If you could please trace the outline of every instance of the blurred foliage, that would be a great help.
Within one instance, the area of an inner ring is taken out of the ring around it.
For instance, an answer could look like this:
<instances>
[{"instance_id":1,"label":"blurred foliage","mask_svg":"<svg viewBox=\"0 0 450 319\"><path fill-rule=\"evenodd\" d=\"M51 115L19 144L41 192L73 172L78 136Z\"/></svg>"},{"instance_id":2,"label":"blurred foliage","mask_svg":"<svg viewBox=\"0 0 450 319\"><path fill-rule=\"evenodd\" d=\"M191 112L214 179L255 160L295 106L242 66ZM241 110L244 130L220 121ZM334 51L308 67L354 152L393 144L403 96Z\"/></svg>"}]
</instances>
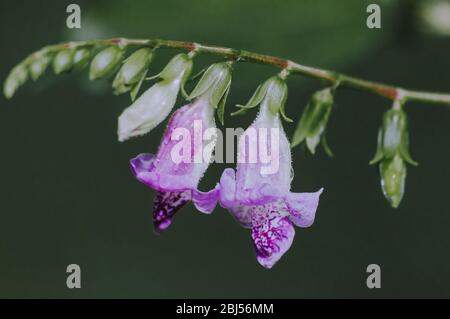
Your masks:
<instances>
[{"instance_id":1,"label":"blurred foliage","mask_svg":"<svg viewBox=\"0 0 450 319\"><path fill-rule=\"evenodd\" d=\"M366 8L371 1L351 0L342 1L328 0L306 0L302 1L294 0L283 1L265 0L228 1L216 0L205 1L201 0L182 1L176 0L156 1L136 0L125 3L119 0L100 0L84 4L84 28L79 32L69 31L67 35L73 39L87 39L117 36L151 38L160 38L193 41L246 49L293 59L303 63L331 67L353 63L388 40L396 29L394 18L399 6L399 1L385 1L383 7L383 32L370 30L364 27L367 19Z\"/></svg>"}]
</instances>

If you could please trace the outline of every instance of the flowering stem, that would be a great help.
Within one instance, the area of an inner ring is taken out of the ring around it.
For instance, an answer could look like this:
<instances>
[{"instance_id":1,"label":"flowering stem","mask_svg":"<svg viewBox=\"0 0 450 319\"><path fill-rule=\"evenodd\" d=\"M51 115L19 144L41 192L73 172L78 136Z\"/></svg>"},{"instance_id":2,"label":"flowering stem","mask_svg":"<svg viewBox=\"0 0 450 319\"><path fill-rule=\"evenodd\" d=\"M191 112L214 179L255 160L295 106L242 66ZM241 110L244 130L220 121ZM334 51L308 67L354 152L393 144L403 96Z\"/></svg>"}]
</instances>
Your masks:
<instances>
[{"instance_id":1,"label":"flowering stem","mask_svg":"<svg viewBox=\"0 0 450 319\"><path fill-rule=\"evenodd\" d=\"M248 51L216 46L210 46L192 42L188 42L157 39L138 39L112 38L112 39L72 42L48 46L34 54L39 54L47 52L56 52L63 48L73 48L115 45L122 47L133 46L148 46L154 48L174 48L187 50L196 52L193 54L206 53L220 55L224 57L238 61L242 61L262 64L274 66L282 69L287 74L300 74L324 80L331 83L332 86L347 87L355 89L362 90L393 100L399 100L403 103L410 101L414 101L432 103L446 105L450 106L450 94L443 94L410 90L398 87L365 80L353 77L340 73L324 69L307 66L288 60L276 57L252 52Z\"/></svg>"}]
</instances>

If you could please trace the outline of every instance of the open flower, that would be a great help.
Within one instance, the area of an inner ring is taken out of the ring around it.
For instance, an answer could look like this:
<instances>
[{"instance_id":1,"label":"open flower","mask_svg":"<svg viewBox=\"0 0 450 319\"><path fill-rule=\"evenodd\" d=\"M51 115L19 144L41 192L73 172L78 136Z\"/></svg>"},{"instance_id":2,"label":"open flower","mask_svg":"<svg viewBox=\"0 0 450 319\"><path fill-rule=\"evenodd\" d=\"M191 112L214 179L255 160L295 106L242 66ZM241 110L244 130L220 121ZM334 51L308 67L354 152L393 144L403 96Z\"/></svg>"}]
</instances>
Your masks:
<instances>
[{"instance_id":1,"label":"open flower","mask_svg":"<svg viewBox=\"0 0 450 319\"><path fill-rule=\"evenodd\" d=\"M223 63L211 65L212 70L219 70L220 75L215 77L214 85L205 89L192 103L182 107L172 115L156 155L150 154L141 154L130 161L132 169L137 179L157 192L154 202L154 227L157 232L161 232L169 227L176 212L188 202L192 200L198 210L204 213L211 213L214 209L218 199L218 187L207 193L202 192L197 189L198 184L209 165L216 141L214 134L210 134L216 127L214 115L217 107L215 103L221 101L211 98L214 96L223 98L231 80L231 70L229 66ZM202 81L207 79L203 77L198 85L203 85ZM211 135L209 139L203 138L207 134Z\"/></svg>"},{"instance_id":2,"label":"open flower","mask_svg":"<svg viewBox=\"0 0 450 319\"><path fill-rule=\"evenodd\" d=\"M266 82L266 88L260 99L260 110L256 119L240 138L239 143L239 157L236 174L233 169L225 169L220 181L220 205L229 210L234 217L246 228L251 228L251 233L258 262L265 268L271 268L291 246L295 232L293 225L301 227L308 227L313 224L321 190L314 193L294 193L290 191L292 175L290 144L283 130L279 112L283 108L283 104L287 94L287 87L283 80L277 77L273 77ZM266 152L272 153L271 163L263 159ZM252 149L259 153L256 161L252 160ZM257 136L256 142L251 140L250 136ZM273 166L273 160L278 163Z\"/></svg>"},{"instance_id":3,"label":"open flower","mask_svg":"<svg viewBox=\"0 0 450 319\"><path fill-rule=\"evenodd\" d=\"M146 134L162 122L170 113L174 106L181 87L189 76L192 68L192 60L185 54L176 55L158 76L161 80L145 92L130 106L120 115L118 122L118 137L119 141L124 141L132 137L140 136Z\"/></svg>"}]
</instances>

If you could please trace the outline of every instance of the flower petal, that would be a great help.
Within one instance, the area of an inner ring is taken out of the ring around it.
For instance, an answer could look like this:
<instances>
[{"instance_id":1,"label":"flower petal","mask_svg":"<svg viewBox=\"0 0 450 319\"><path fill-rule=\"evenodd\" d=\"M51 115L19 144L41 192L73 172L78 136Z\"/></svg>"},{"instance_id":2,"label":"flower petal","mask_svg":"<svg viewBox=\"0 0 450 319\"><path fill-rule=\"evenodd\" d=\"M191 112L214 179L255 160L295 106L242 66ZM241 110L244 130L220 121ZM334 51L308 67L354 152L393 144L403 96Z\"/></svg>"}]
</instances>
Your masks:
<instances>
[{"instance_id":1,"label":"flower petal","mask_svg":"<svg viewBox=\"0 0 450 319\"><path fill-rule=\"evenodd\" d=\"M243 227L247 228L251 228L252 224L251 219L251 215L249 210L252 206L242 206L236 199L236 178L234 169L228 168L223 171L220 181L220 189L219 193L220 201L221 206L227 209L230 213Z\"/></svg>"},{"instance_id":2,"label":"flower petal","mask_svg":"<svg viewBox=\"0 0 450 319\"><path fill-rule=\"evenodd\" d=\"M238 204L235 199L236 187L236 182L235 178L236 178L234 169L228 168L224 170L220 179L220 203L222 207L226 208L230 208L235 206Z\"/></svg>"},{"instance_id":3,"label":"flower petal","mask_svg":"<svg viewBox=\"0 0 450 319\"><path fill-rule=\"evenodd\" d=\"M185 106L174 112L170 120L157 153L156 157L148 155L141 155L131 161L131 165L136 175L137 179L152 188L161 191L177 192L187 190L192 190L196 189L199 182L209 165L209 161L204 161L207 151L212 153L215 140L205 142L202 138L204 132L208 129L215 129L214 114L214 110L207 99L199 99L192 103ZM174 132L183 132L183 139L180 141L174 136ZM184 151L179 159L177 150Z\"/></svg>"},{"instance_id":4,"label":"flower petal","mask_svg":"<svg viewBox=\"0 0 450 319\"><path fill-rule=\"evenodd\" d=\"M310 226L314 223L315 215L318 205L320 196L324 189L322 189L314 193L290 193L286 199L286 203L290 213L290 219L296 226L305 228Z\"/></svg>"},{"instance_id":5,"label":"flower petal","mask_svg":"<svg viewBox=\"0 0 450 319\"><path fill-rule=\"evenodd\" d=\"M236 178L237 182L236 191L236 196L240 203L246 205L261 205L272 202L284 197L290 191L291 177L291 159L290 144L283 129L279 115L273 115L264 101L261 106L259 114L253 123L244 133L239 140L239 151Z\"/></svg>"},{"instance_id":6,"label":"flower petal","mask_svg":"<svg viewBox=\"0 0 450 319\"><path fill-rule=\"evenodd\" d=\"M245 206L239 205L228 209L231 214L240 225L245 228L252 228L252 221L251 210L252 206Z\"/></svg>"},{"instance_id":7,"label":"flower petal","mask_svg":"<svg viewBox=\"0 0 450 319\"><path fill-rule=\"evenodd\" d=\"M173 217L177 211L181 208L191 199L191 195L190 191L178 192L162 192L158 191L155 196L154 205L153 217L154 227L155 231L159 233L167 229L171 225Z\"/></svg>"},{"instance_id":8,"label":"flower petal","mask_svg":"<svg viewBox=\"0 0 450 319\"><path fill-rule=\"evenodd\" d=\"M251 234L254 244L257 261L264 267L270 269L284 254L291 246L295 234L295 230L290 220L289 219L287 210L285 206L278 203L273 203L261 206L252 206L252 217L253 225Z\"/></svg>"},{"instance_id":9,"label":"flower petal","mask_svg":"<svg viewBox=\"0 0 450 319\"><path fill-rule=\"evenodd\" d=\"M136 176L143 172L147 172L151 170L155 159L155 155L148 153L143 153L130 160L130 163L133 174Z\"/></svg>"},{"instance_id":10,"label":"flower petal","mask_svg":"<svg viewBox=\"0 0 450 319\"><path fill-rule=\"evenodd\" d=\"M215 208L220 196L220 188L218 184L215 188L208 192L202 192L198 190L193 190L192 193L192 200L195 206L199 211L203 213L208 214L212 213Z\"/></svg>"}]
</instances>

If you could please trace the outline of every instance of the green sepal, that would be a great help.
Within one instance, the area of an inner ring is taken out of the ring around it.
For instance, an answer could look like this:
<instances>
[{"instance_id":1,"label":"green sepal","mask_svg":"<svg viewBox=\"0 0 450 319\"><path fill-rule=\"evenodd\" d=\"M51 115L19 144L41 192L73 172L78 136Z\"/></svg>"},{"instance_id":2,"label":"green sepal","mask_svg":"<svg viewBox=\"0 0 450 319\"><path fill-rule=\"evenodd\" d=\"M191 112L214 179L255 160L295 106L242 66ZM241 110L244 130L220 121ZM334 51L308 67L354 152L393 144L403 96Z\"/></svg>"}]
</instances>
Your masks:
<instances>
[{"instance_id":1,"label":"green sepal","mask_svg":"<svg viewBox=\"0 0 450 319\"><path fill-rule=\"evenodd\" d=\"M407 124L406 114L402 110L396 109L390 109L384 113L383 120L383 153L386 158L392 158L396 153L401 143L402 136L403 132L406 128Z\"/></svg>"},{"instance_id":2,"label":"green sepal","mask_svg":"<svg viewBox=\"0 0 450 319\"><path fill-rule=\"evenodd\" d=\"M306 144L309 151L314 155L315 153L316 148L320 141L320 135L313 135L315 136L310 136L306 138Z\"/></svg>"},{"instance_id":3,"label":"green sepal","mask_svg":"<svg viewBox=\"0 0 450 319\"><path fill-rule=\"evenodd\" d=\"M212 105L216 108L218 108L220 102L222 101L226 93L227 95L231 84L231 73L230 75L226 77L223 81L219 79L217 80L216 81L210 89L211 89L210 101Z\"/></svg>"},{"instance_id":4,"label":"green sepal","mask_svg":"<svg viewBox=\"0 0 450 319\"><path fill-rule=\"evenodd\" d=\"M193 82L197 80L199 78L205 73L208 68L204 68L198 72L193 76L190 78L189 78L187 82Z\"/></svg>"},{"instance_id":5,"label":"green sepal","mask_svg":"<svg viewBox=\"0 0 450 319\"><path fill-rule=\"evenodd\" d=\"M328 88L314 93L307 105L295 130L292 142L292 148L298 145L306 139L308 138L312 139L306 143L312 147L307 146L311 150L315 150L315 145L314 140L322 134L326 127L331 113L334 99L332 90Z\"/></svg>"},{"instance_id":6,"label":"green sepal","mask_svg":"<svg viewBox=\"0 0 450 319\"><path fill-rule=\"evenodd\" d=\"M232 116L241 115L245 115L249 109L244 108L240 108L240 109L236 111L231 113L230 115Z\"/></svg>"},{"instance_id":7,"label":"green sepal","mask_svg":"<svg viewBox=\"0 0 450 319\"><path fill-rule=\"evenodd\" d=\"M329 147L326 135L326 131L324 131L321 139L322 145L323 148L325 152L330 158L334 157L334 155L330 147Z\"/></svg>"},{"instance_id":8,"label":"green sepal","mask_svg":"<svg viewBox=\"0 0 450 319\"><path fill-rule=\"evenodd\" d=\"M255 107L259 105L262 101L266 95L269 82L267 81L259 85L254 93L248 102L244 105L235 105L238 107L242 109L250 109ZM237 113L241 111L238 111L234 113Z\"/></svg>"},{"instance_id":9,"label":"green sepal","mask_svg":"<svg viewBox=\"0 0 450 319\"><path fill-rule=\"evenodd\" d=\"M280 112L281 116L286 122L291 123L293 122L293 119L292 119L286 115L285 111L285 107L287 98L287 94L285 95L280 108Z\"/></svg>"},{"instance_id":10,"label":"green sepal","mask_svg":"<svg viewBox=\"0 0 450 319\"><path fill-rule=\"evenodd\" d=\"M381 127L378 132L377 141L377 147L376 152L373 158L369 163L371 165L375 164L382 160L384 157L382 141L382 132Z\"/></svg>"},{"instance_id":11,"label":"green sepal","mask_svg":"<svg viewBox=\"0 0 450 319\"><path fill-rule=\"evenodd\" d=\"M137 96L141 86L142 86L142 84L145 80L148 70L146 70L143 74L140 81L137 82L132 88L130 92L130 96L133 103L134 102Z\"/></svg>"},{"instance_id":12,"label":"green sepal","mask_svg":"<svg viewBox=\"0 0 450 319\"><path fill-rule=\"evenodd\" d=\"M230 81L227 88L224 93L223 96L220 101L217 108L217 115L219 120L222 125L224 125L225 108L226 104L231 85L231 81Z\"/></svg>"},{"instance_id":13,"label":"green sepal","mask_svg":"<svg viewBox=\"0 0 450 319\"><path fill-rule=\"evenodd\" d=\"M55 73L56 74L60 74L64 72L69 72L73 67L75 49L63 49L58 52L55 56L53 60L53 69Z\"/></svg>"},{"instance_id":14,"label":"green sepal","mask_svg":"<svg viewBox=\"0 0 450 319\"><path fill-rule=\"evenodd\" d=\"M414 160L412 158L409 151L409 134L407 130L405 130L402 135L401 141L399 149L400 156L401 156L403 160L413 166L418 166L418 162L417 162Z\"/></svg>"},{"instance_id":15,"label":"green sepal","mask_svg":"<svg viewBox=\"0 0 450 319\"><path fill-rule=\"evenodd\" d=\"M191 100L195 98L205 94L205 93L210 94L210 101L213 106L216 107L220 101L225 91L229 86L231 82L231 67L229 63L225 62L217 63L210 66L205 72L194 89L188 97L188 100Z\"/></svg>"},{"instance_id":16,"label":"green sepal","mask_svg":"<svg viewBox=\"0 0 450 319\"><path fill-rule=\"evenodd\" d=\"M187 54L181 53L172 58L166 66L161 72L158 76L159 77L164 80L170 81L175 79L180 76L180 72L184 72L182 80L183 85L187 81L192 71L193 67L193 62L191 58Z\"/></svg>"},{"instance_id":17,"label":"green sepal","mask_svg":"<svg viewBox=\"0 0 450 319\"><path fill-rule=\"evenodd\" d=\"M274 116L280 112L284 113L283 109L287 99L288 92L287 83L278 76L274 76L266 81L267 85L267 91L263 99L268 102L268 108Z\"/></svg>"}]
</instances>

